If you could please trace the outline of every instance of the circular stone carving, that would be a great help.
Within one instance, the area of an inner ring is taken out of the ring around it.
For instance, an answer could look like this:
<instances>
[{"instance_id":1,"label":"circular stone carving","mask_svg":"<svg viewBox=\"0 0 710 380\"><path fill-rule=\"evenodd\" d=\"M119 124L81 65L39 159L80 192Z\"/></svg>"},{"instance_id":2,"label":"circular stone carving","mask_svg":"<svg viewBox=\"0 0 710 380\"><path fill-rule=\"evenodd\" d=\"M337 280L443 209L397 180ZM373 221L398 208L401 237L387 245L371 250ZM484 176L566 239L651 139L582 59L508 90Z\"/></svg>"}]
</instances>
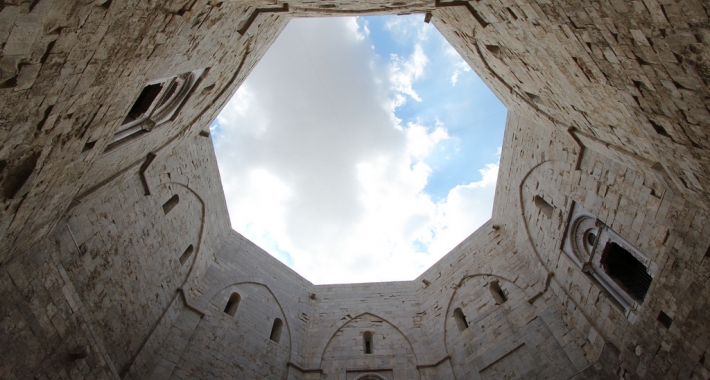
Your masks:
<instances>
[{"instance_id":1,"label":"circular stone carving","mask_svg":"<svg viewBox=\"0 0 710 380\"><path fill-rule=\"evenodd\" d=\"M594 245L599 236L599 230L596 224L596 218L585 214L586 215L581 215L574 220L570 233L571 244L572 250L577 259L582 263L589 262Z\"/></svg>"}]
</instances>

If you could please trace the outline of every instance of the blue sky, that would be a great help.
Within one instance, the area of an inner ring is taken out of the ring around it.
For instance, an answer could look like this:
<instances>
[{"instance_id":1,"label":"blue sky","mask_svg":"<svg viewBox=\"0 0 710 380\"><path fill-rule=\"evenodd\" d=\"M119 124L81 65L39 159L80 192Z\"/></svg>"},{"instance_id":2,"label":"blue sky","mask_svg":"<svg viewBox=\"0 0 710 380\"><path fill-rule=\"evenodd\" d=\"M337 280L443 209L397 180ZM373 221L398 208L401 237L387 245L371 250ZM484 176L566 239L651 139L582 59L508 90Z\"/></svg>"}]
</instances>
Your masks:
<instances>
[{"instance_id":1,"label":"blue sky","mask_svg":"<svg viewBox=\"0 0 710 380\"><path fill-rule=\"evenodd\" d=\"M481 177L478 169L495 159L502 142L505 119L507 111L505 107L479 78L463 61L452 60L452 55L459 56L432 26L425 25L429 37L422 40L420 30L414 24L423 24L420 15L407 16L370 17L358 19L358 24L368 28L375 53L385 60L393 54L400 56L410 55L415 45L419 43L429 60L424 75L412 86L420 96L422 102L407 102L394 112L405 123L412 121L427 125L433 125L440 121L445 125L451 139L441 143L441 147L425 160L434 170L425 189L426 193L439 200L445 197L454 186L468 183ZM405 24L406 32L401 34L392 31L401 24ZM456 74L455 86L451 79Z\"/></svg>"},{"instance_id":2,"label":"blue sky","mask_svg":"<svg viewBox=\"0 0 710 380\"><path fill-rule=\"evenodd\" d=\"M416 277L490 218L506 114L505 108L431 24L422 23L423 15L405 16L292 20L212 125L212 135L233 228L316 284L405 280Z\"/></svg>"}]
</instances>

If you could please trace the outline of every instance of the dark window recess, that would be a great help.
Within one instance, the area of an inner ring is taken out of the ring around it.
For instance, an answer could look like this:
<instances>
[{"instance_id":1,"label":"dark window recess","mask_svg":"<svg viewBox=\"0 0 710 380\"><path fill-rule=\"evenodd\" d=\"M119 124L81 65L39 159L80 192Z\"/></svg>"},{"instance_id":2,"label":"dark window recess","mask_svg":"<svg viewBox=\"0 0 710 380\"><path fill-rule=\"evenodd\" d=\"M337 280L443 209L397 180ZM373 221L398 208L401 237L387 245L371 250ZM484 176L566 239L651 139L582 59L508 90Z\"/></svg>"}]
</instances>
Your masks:
<instances>
[{"instance_id":1,"label":"dark window recess","mask_svg":"<svg viewBox=\"0 0 710 380\"><path fill-rule=\"evenodd\" d=\"M234 316L238 307L239 303L241 299L240 295L237 293L232 293L225 307L224 312L225 313L231 315L229 316Z\"/></svg>"},{"instance_id":2,"label":"dark window recess","mask_svg":"<svg viewBox=\"0 0 710 380\"><path fill-rule=\"evenodd\" d=\"M500 52L500 47L496 45L486 45L486 49L495 55L499 54Z\"/></svg>"},{"instance_id":3,"label":"dark window recess","mask_svg":"<svg viewBox=\"0 0 710 380\"><path fill-rule=\"evenodd\" d=\"M507 301L507 297L504 292L500 287L499 283L497 280L492 282L489 285L489 289L494 299L496 304L499 305L504 303Z\"/></svg>"},{"instance_id":4,"label":"dark window recess","mask_svg":"<svg viewBox=\"0 0 710 380\"><path fill-rule=\"evenodd\" d=\"M655 131L662 136L671 137L668 133L665 128L660 125L652 120L649 120Z\"/></svg>"},{"instance_id":5,"label":"dark window recess","mask_svg":"<svg viewBox=\"0 0 710 380\"><path fill-rule=\"evenodd\" d=\"M85 143L84 148L83 146L82 152L85 152L89 150L93 149L96 143L96 140L95 140L93 141L92 141Z\"/></svg>"},{"instance_id":6,"label":"dark window recess","mask_svg":"<svg viewBox=\"0 0 710 380\"><path fill-rule=\"evenodd\" d=\"M458 308L454 310L454 317L456 321L459 331L463 331L469 327L469 325L466 318L461 309L462 308Z\"/></svg>"},{"instance_id":7,"label":"dark window recess","mask_svg":"<svg viewBox=\"0 0 710 380\"><path fill-rule=\"evenodd\" d=\"M177 194L172 197L162 206L165 214L167 215L179 202L179 197Z\"/></svg>"},{"instance_id":8,"label":"dark window recess","mask_svg":"<svg viewBox=\"0 0 710 380\"><path fill-rule=\"evenodd\" d=\"M629 252L614 242L611 242L606 245L602 254L601 264L605 272L613 279L633 298L639 302L643 302L652 281L652 277L648 274L644 265L640 262Z\"/></svg>"},{"instance_id":9,"label":"dark window recess","mask_svg":"<svg viewBox=\"0 0 710 380\"><path fill-rule=\"evenodd\" d=\"M28 180L35 168L41 152L34 152L11 164L4 160L0 161L0 181L2 185L2 194L5 198L12 199L18 194Z\"/></svg>"},{"instance_id":10,"label":"dark window recess","mask_svg":"<svg viewBox=\"0 0 710 380\"><path fill-rule=\"evenodd\" d=\"M368 331L363 333L364 347L364 354L372 354L372 333Z\"/></svg>"},{"instance_id":11,"label":"dark window recess","mask_svg":"<svg viewBox=\"0 0 710 380\"><path fill-rule=\"evenodd\" d=\"M146 86L136 100L128 114L122 123L122 124L126 124L141 118L150 108L153 103L161 92L163 84L159 83L160 84L153 84Z\"/></svg>"},{"instance_id":12,"label":"dark window recess","mask_svg":"<svg viewBox=\"0 0 710 380\"><path fill-rule=\"evenodd\" d=\"M187 249L184 251L179 260L180 260L180 264L182 265L189 259L192 254L194 250L193 245L189 245Z\"/></svg>"},{"instance_id":13,"label":"dark window recess","mask_svg":"<svg viewBox=\"0 0 710 380\"><path fill-rule=\"evenodd\" d=\"M673 321L665 312L661 311L658 316L657 319L661 324L663 326L667 329L669 329Z\"/></svg>"},{"instance_id":14,"label":"dark window recess","mask_svg":"<svg viewBox=\"0 0 710 380\"><path fill-rule=\"evenodd\" d=\"M279 343L282 329L283 325L283 323L280 318L276 318L273 324L270 336L270 340L275 341L273 342Z\"/></svg>"}]
</instances>

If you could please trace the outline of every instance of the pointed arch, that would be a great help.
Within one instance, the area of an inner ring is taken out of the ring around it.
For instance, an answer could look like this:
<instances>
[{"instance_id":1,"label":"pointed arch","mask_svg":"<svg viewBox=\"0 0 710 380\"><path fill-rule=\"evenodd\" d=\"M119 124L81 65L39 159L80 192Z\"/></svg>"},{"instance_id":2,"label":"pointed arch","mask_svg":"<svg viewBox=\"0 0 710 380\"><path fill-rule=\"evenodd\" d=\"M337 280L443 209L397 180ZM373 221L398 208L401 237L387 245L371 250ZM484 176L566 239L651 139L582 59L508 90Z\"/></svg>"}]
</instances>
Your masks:
<instances>
[{"instance_id":1,"label":"pointed arch","mask_svg":"<svg viewBox=\"0 0 710 380\"><path fill-rule=\"evenodd\" d=\"M328 340L321 353L318 365L322 365L323 359L328 348L338 332L352 322L352 321L367 315L380 319L385 322L391 326L404 338L413 354L415 360L415 364L419 362L416 353L412 344L408 337L402 331L399 327L392 323L388 320L370 312L364 312L357 315L351 319L340 325L330 336Z\"/></svg>"},{"instance_id":2,"label":"pointed arch","mask_svg":"<svg viewBox=\"0 0 710 380\"><path fill-rule=\"evenodd\" d=\"M181 186L189 192L194 195L200 204L201 213L200 216L200 227L197 240L193 246L193 251L187 259L190 261L190 267L180 287L187 296L185 286L193 275L195 264L200 256L204 235L206 208L205 202L197 192L187 185L179 182L164 182L162 186L174 185Z\"/></svg>"},{"instance_id":3,"label":"pointed arch","mask_svg":"<svg viewBox=\"0 0 710 380\"><path fill-rule=\"evenodd\" d=\"M449 316L453 314L452 308L453 302L459 288L461 288L466 281L473 278L480 277L491 277L495 278L497 282L501 281L501 280L512 284L518 289L524 293L524 289L516 283L502 276L494 274L488 273L479 273L481 274L466 275L461 278L455 285L455 291L451 295L448 302L447 306L446 311L443 315L444 321L444 327L443 331L444 339L444 345L447 355L450 355L448 344L447 331L447 327L449 323ZM467 323L471 323L471 321L467 321Z\"/></svg>"},{"instance_id":4,"label":"pointed arch","mask_svg":"<svg viewBox=\"0 0 710 380\"><path fill-rule=\"evenodd\" d=\"M255 279L251 280L247 280L232 282L229 285L218 288L213 288L213 290L205 294L210 298L202 297L203 302L210 302L217 296L225 290L231 287L243 284L252 284L262 286L267 289L269 293L274 299L283 319L277 318L281 320L286 329L286 333L288 334L289 344L289 355L288 360L289 362L294 355L293 351L294 347L293 340L287 316L278 298L267 284L266 284ZM207 308L200 303L201 308L205 309Z\"/></svg>"}]
</instances>

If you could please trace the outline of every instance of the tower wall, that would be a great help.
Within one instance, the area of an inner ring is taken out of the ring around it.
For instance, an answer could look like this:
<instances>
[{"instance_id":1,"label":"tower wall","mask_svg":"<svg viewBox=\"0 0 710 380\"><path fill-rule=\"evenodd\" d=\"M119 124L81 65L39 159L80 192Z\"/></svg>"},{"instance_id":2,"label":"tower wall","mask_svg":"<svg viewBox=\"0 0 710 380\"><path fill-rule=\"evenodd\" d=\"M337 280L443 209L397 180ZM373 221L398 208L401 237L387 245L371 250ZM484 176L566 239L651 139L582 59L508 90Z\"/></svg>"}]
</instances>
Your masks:
<instances>
[{"instance_id":1,"label":"tower wall","mask_svg":"<svg viewBox=\"0 0 710 380\"><path fill-rule=\"evenodd\" d=\"M0 197L4 205L0 212L1 378L232 378L349 379L364 375L430 379L522 377L559 378L708 378L708 285L710 271L707 197L708 49L707 4L697 1L576 2L568 1L389 2L341 1L328 4L200 1L165 4L118 1L78 2L44 0L5 2L0 7L0 139ZM314 286L231 229L207 126L237 89L291 17L431 13L433 23L509 109L492 220L412 282ZM603 263L583 263L570 248L576 219L582 212L593 218L601 239L618 242L637 254L651 280L646 294L633 301ZM137 123L136 132L125 137L134 106L147 86L170 83L191 77L165 118ZM232 292L242 299L233 317L224 311ZM362 352L363 332L373 332L373 354ZM276 317L283 322L278 343L270 339ZM466 316L467 328L459 329L460 315Z\"/></svg>"}]
</instances>

